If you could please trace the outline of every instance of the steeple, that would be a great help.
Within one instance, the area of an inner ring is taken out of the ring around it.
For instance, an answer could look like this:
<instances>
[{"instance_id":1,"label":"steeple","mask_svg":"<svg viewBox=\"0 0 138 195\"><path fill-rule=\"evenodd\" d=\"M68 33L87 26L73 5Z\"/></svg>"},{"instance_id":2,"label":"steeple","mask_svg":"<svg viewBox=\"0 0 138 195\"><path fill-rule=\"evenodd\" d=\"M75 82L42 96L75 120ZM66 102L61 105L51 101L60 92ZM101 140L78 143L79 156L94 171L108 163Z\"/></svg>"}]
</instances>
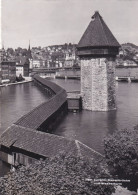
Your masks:
<instances>
[{"instance_id":1,"label":"steeple","mask_svg":"<svg viewBox=\"0 0 138 195\"><path fill-rule=\"evenodd\" d=\"M4 42L2 45L2 50L6 50L4 48Z\"/></svg>"},{"instance_id":2,"label":"steeple","mask_svg":"<svg viewBox=\"0 0 138 195\"><path fill-rule=\"evenodd\" d=\"M29 44L28 51L30 51L30 41L29 39Z\"/></svg>"},{"instance_id":3,"label":"steeple","mask_svg":"<svg viewBox=\"0 0 138 195\"><path fill-rule=\"evenodd\" d=\"M27 51L28 54L27 55L28 59L32 59L32 57L30 45L30 40L29 40L28 53Z\"/></svg>"}]
</instances>

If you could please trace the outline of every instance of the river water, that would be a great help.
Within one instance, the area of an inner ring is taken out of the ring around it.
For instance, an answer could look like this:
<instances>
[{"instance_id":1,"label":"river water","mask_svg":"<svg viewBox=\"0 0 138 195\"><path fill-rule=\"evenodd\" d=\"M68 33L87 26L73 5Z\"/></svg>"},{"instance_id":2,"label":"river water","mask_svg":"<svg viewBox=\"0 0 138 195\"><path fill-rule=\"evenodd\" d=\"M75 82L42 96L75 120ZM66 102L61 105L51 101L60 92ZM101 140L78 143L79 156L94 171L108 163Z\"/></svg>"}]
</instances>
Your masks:
<instances>
[{"instance_id":1,"label":"river water","mask_svg":"<svg viewBox=\"0 0 138 195\"><path fill-rule=\"evenodd\" d=\"M62 122L57 128L54 133L58 135L61 135L65 137L73 139L77 139L92 148L101 153L104 153L103 141L104 137L108 134L111 134L118 129L131 128L131 129L136 125L138 124L138 83L120 83L116 82L116 93L117 109L116 111L102 112L95 112L83 110L82 112L78 113L70 113L66 116ZM80 90L80 81L76 80L52 80L55 82L60 85L68 91L75 90Z\"/></svg>"},{"instance_id":2,"label":"river water","mask_svg":"<svg viewBox=\"0 0 138 195\"><path fill-rule=\"evenodd\" d=\"M76 139L80 141L99 152L104 154L103 143L103 139L107 134L111 134L118 129L131 128L138 124L138 83L116 83L116 89L117 109L116 111L102 112L93 112L84 110L79 113L69 113L64 117L62 121L58 126L53 133L59 135L66 137L70 139ZM16 85L0 88L0 103L1 123L0 134L9 126L23 115L41 103L48 100L48 96L44 92L38 88L32 83L27 83L29 84ZM58 79L56 80L52 80L64 88L68 91L76 90L80 90L80 80L62 80ZM0 175L3 174L2 170L6 170L0 166Z\"/></svg>"},{"instance_id":3,"label":"river water","mask_svg":"<svg viewBox=\"0 0 138 195\"><path fill-rule=\"evenodd\" d=\"M48 100L50 98L49 97L45 95L43 91L38 89L34 84L35 83L27 83L25 84L13 85L5 87L0 87L0 134L13 123L19 119L22 116L27 113L35 107L42 103L43 102ZM0 176L2 176L9 171L9 167L7 164L3 163L0 160Z\"/></svg>"}]
</instances>

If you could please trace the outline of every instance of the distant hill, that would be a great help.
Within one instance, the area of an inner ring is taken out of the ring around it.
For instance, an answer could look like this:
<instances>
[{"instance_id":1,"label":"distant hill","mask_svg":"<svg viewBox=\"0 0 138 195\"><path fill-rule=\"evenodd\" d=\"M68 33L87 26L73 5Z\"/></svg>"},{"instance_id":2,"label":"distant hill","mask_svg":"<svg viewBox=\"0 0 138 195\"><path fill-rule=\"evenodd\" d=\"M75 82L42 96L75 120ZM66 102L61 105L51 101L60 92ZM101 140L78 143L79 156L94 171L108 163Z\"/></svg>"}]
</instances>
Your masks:
<instances>
[{"instance_id":1,"label":"distant hill","mask_svg":"<svg viewBox=\"0 0 138 195\"><path fill-rule=\"evenodd\" d=\"M120 59L124 61L128 61L126 60L132 61L133 64L133 62L136 63L138 66L138 46L132 43L124 43L126 44L122 44L120 50L121 51L122 49L123 53L123 54L119 56Z\"/></svg>"},{"instance_id":2,"label":"distant hill","mask_svg":"<svg viewBox=\"0 0 138 195\"><path fill-rule=\"evenodd\" d=\"M129 47L130 48L138 51L138 46L134 45L136 44L130 43L126 43L121 45L124 49L125 48Z\"/></svg>"}]
</instances>

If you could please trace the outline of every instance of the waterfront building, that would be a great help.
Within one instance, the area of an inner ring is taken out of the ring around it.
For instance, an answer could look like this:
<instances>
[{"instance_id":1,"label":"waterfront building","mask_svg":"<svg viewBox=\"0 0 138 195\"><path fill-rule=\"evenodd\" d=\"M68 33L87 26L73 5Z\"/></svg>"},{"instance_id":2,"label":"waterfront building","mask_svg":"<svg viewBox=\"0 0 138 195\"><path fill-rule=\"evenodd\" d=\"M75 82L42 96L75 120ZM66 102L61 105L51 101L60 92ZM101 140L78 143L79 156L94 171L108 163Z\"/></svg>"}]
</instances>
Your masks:
<instances>
[{"instance_id":1,"label":"waterfront building","mask_svg":"<svg viewBox=\"0 0 138 195\"><path fill-rule=\"evenodd\" d=\"M92 19L77 46L78 52L78 56L80 57L81 65L81 92L83 104L83 108L94 111L102 111L113 110L116 108L115 93L115 60L117 53L118 55L120 45L111 32L103 20L98 11L96 11L92 18Z\"/></svg>"},{"instance_id":2,"label":"waterfront building","mask_svg":"<svg viewBox=\"0 0 138 195\"><path fill-rule=\"evenodd\" d=\"M19 76L21 73L21 75L26 77L29 76L29 61L28 57L24 56L18 56L16 59L16 76Z\"/></svg>"},{"instance_id":3,"label":"waterfront building","mask_svg":"<svg viewBox=\"0 0 138 195\"><path fill-rule=\"evenodd\" d=\"M18 78L21 74L23 77L24 71L23 65L19 65L17 66L16 67L16 75Z\"/></svg>"},{"instance_id":4,"label":"waterfront building","mask_svg":"<svg viewBox=\"0 0 138 195\"><path fill-rule=\"evenodd\" d=\"M11 61L2 61L1 64L1 81L2 83L7 82L15 82L16 80L16 65L14 61L13 62Z\"/></svg>"},{"instance_id":5,"label":"waterfront building","mask_svg":"<svg viewBox=\"0 0 138 195\"><path fill-rule=\"evenodd\" d=\"M7 53L3 45L3 47L0 51L0 83L11 82L15 82L16 80L16 73L15 62L11 60L8 59Z\"/></svg>"}]
</instances>

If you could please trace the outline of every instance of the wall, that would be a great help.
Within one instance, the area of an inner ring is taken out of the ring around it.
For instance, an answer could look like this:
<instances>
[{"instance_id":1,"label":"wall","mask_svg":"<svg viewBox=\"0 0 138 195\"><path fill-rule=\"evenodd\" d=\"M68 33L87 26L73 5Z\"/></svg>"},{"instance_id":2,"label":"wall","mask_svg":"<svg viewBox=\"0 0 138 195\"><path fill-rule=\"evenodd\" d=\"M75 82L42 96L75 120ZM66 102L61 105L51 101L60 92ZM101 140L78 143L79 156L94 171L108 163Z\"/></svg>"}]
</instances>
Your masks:
<instances>
[{"instance_id":1,"label":"wall","mask_svg":"<svg viewBox=\"0 0 138 195\"><path fill-rule=\"evenodd\" d=\"M104 111L111 110L115 109L115 64L114 59L110 58L106 59L107 58L82 58L81 61L81 92L83 104L83 108L88 110L99 111Z\"/></svg>"},{"instance_id":2,"label":"wall","mask_svg":"<svg viewBox=\"0 0 138 195\"><path fill-rule=\"evenodd\" d=\"M128 76L133 77L134 77L138 78L138 66L136 67L117 67L116 70L116 76L121 77L130 77Z\"/></svg>"}]
</instances>

